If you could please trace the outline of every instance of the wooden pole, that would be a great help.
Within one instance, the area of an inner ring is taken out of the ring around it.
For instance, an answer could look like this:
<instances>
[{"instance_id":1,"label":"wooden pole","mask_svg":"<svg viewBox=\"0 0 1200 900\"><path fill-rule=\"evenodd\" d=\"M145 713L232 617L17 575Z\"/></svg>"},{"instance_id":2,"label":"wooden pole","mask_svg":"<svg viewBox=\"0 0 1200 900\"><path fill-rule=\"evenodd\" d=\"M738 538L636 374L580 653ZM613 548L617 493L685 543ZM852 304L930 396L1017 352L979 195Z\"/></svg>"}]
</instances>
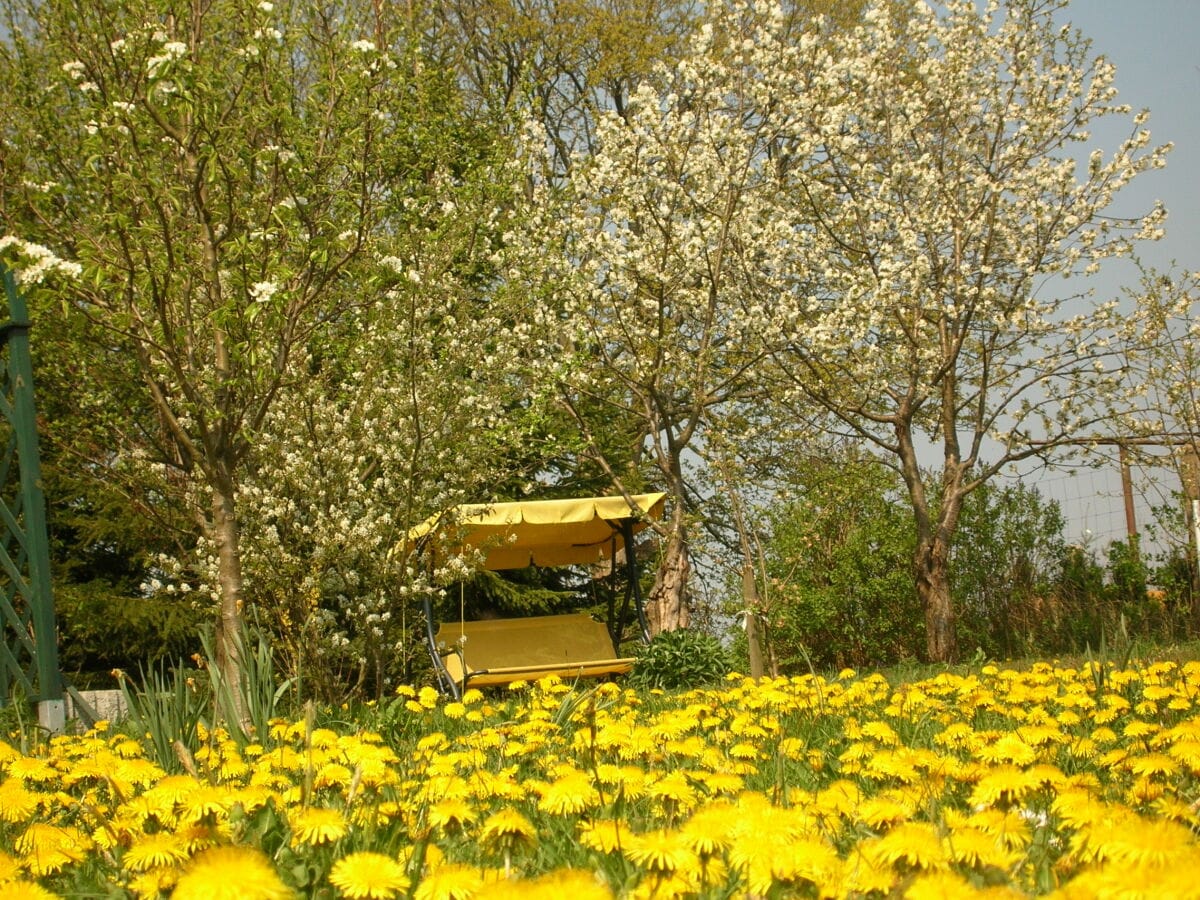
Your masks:
<instances>
[{"instance_id":1,"label":"wooden pole","mask_svg":"<svg viewBox=\"0 0 1200 900\"><path fill-rule=\"evenodd\" d=\"M1127 535L1132 549L1136 552L1137 528L1130 465L1126 445L1122 442L1118 446L1123 494Z\"/></svg>"},{"instance_id":2,"label":"wooden pole","mask_svg":"<svg viewBox=\"0 0 1200 900\"><path fill-rule=\"evenodd\" d=\"M1192 444L1184 448L1181 481L1184 499L1184 519L1188 526L1190 538L1189 559L1192 580L1194 617L1200 623L1200 457L1197 453L1196 446Z\"/></svg>"}]
</instances>

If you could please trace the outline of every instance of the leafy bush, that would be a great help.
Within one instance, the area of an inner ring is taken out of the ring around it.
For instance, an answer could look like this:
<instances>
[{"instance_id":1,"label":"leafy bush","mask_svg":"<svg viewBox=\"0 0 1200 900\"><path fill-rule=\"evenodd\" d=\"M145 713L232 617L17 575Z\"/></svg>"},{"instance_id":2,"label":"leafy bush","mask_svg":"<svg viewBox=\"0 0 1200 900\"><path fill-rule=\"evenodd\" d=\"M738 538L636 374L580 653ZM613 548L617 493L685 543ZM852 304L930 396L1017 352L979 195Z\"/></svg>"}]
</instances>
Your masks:
<instances>
[{"instance_id":1,"label":"leafy bush","mask_svg":"<svg viewBox=\"0 0 1200 900\"><path fill-rule=\"evenodd\" d=\"M792 475L799 499L774 510L771 537L766 549L767 582L764 588L766 649L781 673L867 667L919 656L925 645L924 618L912 577L913 536L912 513L906 508L902 487L894 473L878 462L845 454L832 461L811 461Z\"/></svg>"},{"instance_id":2,"label":"leafy bush","mask_svg":"<svg viewBox=\"0 0 1200 900\"><path fill-rule=\"evenodd\" d=\"M110 687L108 672L114 669L137 671L139 667L152 668L180 658L188 658L201 649L196 630L210 615L176 595L134 596L120 591L102 580L81 584L61 580L55 580L55 604L60 636L60 664L78 687Z\"/></svg>"},{"instance_id":3,"label":"leafy bush","mask_svg":"<svg viewBox=\"0 0 1200 900\"><path fill-rule=\"evenodd\" d=\"M660 633L646 646L636 662L629 679L634 686L640 688L683 689L718 683L732 668L729 653L716 638L709 634L691 629L679 629Z\"/></svg>"}]
</instances>

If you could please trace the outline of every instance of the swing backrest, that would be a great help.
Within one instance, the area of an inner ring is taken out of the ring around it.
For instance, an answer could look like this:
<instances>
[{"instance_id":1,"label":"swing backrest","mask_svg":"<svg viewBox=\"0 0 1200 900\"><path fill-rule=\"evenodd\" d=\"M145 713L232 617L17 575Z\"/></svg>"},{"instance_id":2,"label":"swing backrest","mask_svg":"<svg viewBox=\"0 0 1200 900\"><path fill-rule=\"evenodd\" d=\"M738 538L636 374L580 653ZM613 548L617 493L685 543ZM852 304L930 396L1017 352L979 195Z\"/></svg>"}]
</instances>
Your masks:
<instances>
[{"instance_id":1,"label":"swing backrest","mask_svg":"<svg viewBox=\"0 0 1200 900\"><path fill-rule=\"evenodd\" d=\"M632 668L635 658L616 656L607 627L584 613L445 623L439 629L435 638L439 653L451 678L461 687L497 685L555 675L565 678L590 677L626 673Z\"/></svg>"}]
</instances>

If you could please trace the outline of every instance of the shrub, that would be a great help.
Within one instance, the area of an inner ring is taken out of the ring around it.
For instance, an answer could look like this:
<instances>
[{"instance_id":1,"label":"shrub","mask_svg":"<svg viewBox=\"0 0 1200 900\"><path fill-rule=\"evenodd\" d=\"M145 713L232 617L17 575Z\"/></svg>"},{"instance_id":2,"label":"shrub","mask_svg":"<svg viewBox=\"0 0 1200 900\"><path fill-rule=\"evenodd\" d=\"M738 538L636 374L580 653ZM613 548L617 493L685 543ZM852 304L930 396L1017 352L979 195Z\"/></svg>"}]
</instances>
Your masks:
<instances>
[{"instance_id":1,"label":"shrub","mask_svg":"<svg viewBox=\"0 0 1200 900\"><path fill-rule=\"evenodd\" d=\"M643 649L628 679L637 688L685 689L717 683L732 669L730 655L724 646L712 635L692 629L680 629L660 633Z\"/></svg>"}]
</instances>

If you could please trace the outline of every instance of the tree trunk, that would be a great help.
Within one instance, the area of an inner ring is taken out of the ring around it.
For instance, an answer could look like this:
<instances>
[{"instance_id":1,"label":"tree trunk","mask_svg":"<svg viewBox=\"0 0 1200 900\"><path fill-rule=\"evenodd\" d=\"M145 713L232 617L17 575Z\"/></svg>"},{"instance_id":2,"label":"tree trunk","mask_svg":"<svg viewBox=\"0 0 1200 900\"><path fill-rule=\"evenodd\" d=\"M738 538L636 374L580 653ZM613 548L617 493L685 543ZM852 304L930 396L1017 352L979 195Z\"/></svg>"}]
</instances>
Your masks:
<instances>
[{"instance_id":1,"label":"tree trunk","mask_svg":"<svg viewBox=\"0 0 1200 900\"><path fill-rule=\"evenodd\" d=\"M651 637L661 632L687 627L690 621L687 593L690 570L690 562L685 539L681 532L682 517L678 513L673 518L665 553L659 567L654 585L650 592L646 608Z\"/></svg>"},{"instance_id":2,"label":"tree trunk","mask_svg":"<svg viewBox=\"0 0 1200 900\"><path fill-rule=\"evenodd\" d=\"M243 694L240 688L243 672L242 647L240 641L242 624L243 587L235 493L231 480L213 488L212 537L216 546L218 565L219 608L216 626L216 644L217 662L221 679L229 687L239 725L244 728L249 724Z\"/></svg>"},{"instance_id":3,"label":"tree trunk","mask_svg":"<svg viewBox=\"0 0 1200 900\"><path fill-rule=\"evenodd\" d=\"M946 450L936 513L931 515L930 503L911 432L911 420L906 415L896 431L902 476L910 494L917 540L913 563L916 590L925 615L928 661L945 663L954 662L957 656L956 616L950 586L950 553L965 494L963 489L964 477L971 464L960 461L953 421L945 423ZM948 381L944 403L945 409L953 409L953 385Z\"/></svg>"},{"instance_id":4,"label":"tree trunk","mask_svg":"<svg viewBox=\"0 0 1200 900\"><path fill-rule=\"evenodd\" d=\"M743 598L745 622L748 650L749 671L752 678L757 679L764 677L764 669L761 640L758 624L759 597L754 577L753 565L748 556L743 563ZM743 537L743 550L748 554L748 542Z\"/></svg>"},{"instance_id":5,"label":"tree trunk","mask_svg":"<svg viewBox=\"0 0 1200 900\"><path fill-rule=\"evenodd\" d=\"M957 660L956 614L950 589L949 570L949 546L937 536L931 539L919 541L914 560L916 587L925 615L928 658L930 662L950 663Z\"/></svg>"}]
</instances>

